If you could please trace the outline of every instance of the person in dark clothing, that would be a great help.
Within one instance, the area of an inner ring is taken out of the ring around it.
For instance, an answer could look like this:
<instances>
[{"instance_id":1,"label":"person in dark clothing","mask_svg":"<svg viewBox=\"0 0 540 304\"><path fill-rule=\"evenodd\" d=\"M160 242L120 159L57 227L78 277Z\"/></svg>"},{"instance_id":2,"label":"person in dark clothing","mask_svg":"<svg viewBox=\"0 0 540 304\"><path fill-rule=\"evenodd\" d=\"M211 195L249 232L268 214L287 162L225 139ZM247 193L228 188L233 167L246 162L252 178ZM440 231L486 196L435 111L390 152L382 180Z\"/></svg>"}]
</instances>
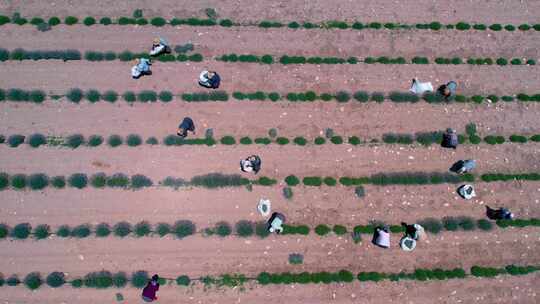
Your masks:
<instances>
[{"instance_id":1,"label":"person in dark clothing","mask_svg":"<svg viewBox=\"0 0 540 304\"><path fill-rule=\"evenodd\" d=\"M505 208L493 209L488 206L486 206L486 214L488 218L492 220L513 219L514 215L507 209Z\"/></svg>"},{"instance_id":2,"label":"person in dark clothing","mask_svg":"<svg viewBox=\"0 0 540 304\"><path fill-rule=\"evenodd\" d=\"M142 299L146 302L152 302L156 300L157 300L157 298L156 294L159 289L160 284L159 286L158 280L159 282L159 277L156 273L150 281L143 290L142 295Z\"/></svg>"},{"instance_id":3,"label":"person in dark clothing","mask_svg":"<svg viewBox=\"0 0 540 304\"><path fill-rule=\"evenodd\" d=\"M261 168L261 159L256 155L252 155L245 159L240 161L240 165L241 171L246 172L254 172L256 175Z\"/></svg>"},{"instance_id":4,"label":"person in dark clothing","mask_svg":"<svg viewBox=\"0 0 540 304\"><path fill-rule=\"evenodd\" d=\"M452 81L449 82L449 83L441 85L438 89L437 92L446 100L444 101L448 101L454 96L455 96L457 86L456 82Z\"/></svg>"},{"instance_id":5,"label":"person in dark clothing","mask_svg":"<svg viewBox=\"0 0 540 304\"><path fill-rule=\"evenodd\" d=\"M455 130L454 130L450 128L446 130L446 131L443 135L443 139L441 145L443 147L456 149L459 143L458 136Z\"/></svg>"},{"instance_id":6,"label":"person in dark clothing","mask_svg":"<svg viewBox=\"0 0 540 304\"><path fill-rule=\"evenodd\" d=\"M184 138L187 136L187 132L189 131L193 132L194 135L195 133L195 126L193 120L189 117L185 117L182 122L179 126L177 131L177 135Z\"/></svg>"},{"instance_id":7,"label":"person in dark clothing","mask_svg":"<svg viewBox=\"0 0 540 304\"><path fill-rule=\"evenodd\" d=\"M202 71L200 75L199 80L199 84L204 87L209 88L215 89L219 88L220 84L220 76L214 71Z\"/></svg>"},{"instance_id":8,"label":"person in dark clothing","mask_svg":"<svg viewBox=\"0 0 540 304\"><path fill-rule=\"evenodd\" d=\"M405 235L415 240L419 239L418 238L417 230L415 226L413 225L408 225L407 223L403 222L401 224L405 229Z\"/></svg>"}]
</instances>

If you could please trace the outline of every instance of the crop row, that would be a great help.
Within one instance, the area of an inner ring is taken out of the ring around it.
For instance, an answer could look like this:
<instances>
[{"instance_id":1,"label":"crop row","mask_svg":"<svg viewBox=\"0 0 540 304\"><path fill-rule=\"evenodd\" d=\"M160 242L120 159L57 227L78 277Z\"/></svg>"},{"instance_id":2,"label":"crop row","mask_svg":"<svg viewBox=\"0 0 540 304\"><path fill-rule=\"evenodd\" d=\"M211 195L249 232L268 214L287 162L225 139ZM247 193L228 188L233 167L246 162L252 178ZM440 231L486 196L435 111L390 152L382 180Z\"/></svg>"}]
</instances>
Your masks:
<instances>
[{"instance_id":1,"label":"crop row","mask_svg":"<svg viewBox=\"0 0 540 304\"><path fill-rule=\"evenodd\" d=\"M318 23L306 22L298 22L294 21L287 23L277 21L267 20L255 22L240 22L227 19L217 19L215 15L207 18L187 18L185 19L175 18L168 20L161 17L145 18L141 15L129 17L110 18L106 17L99 18L90 16L83 18L72 16L67 16L63 20L58 17L51 17L47 20L40 17L26 18L17 13L11 17L0 15L0 25L11 23L19 25L30 24L37 26L39 30L46 31L52 27L63 23L67 25L73 25L81 23L87 26L92 26L97 24L104 25L137 25L142 26L149 25L160 27L167 25L176 26L220 26L224 27L239 26L257 26L261 28L279 28L300 29L350 29L361 30L368 29L379 30L383 29L390 30L416 29L421 30L430 30L437 31L446 29L464 31L470 30L483 31L487 30L496 31L500 31L504 30L509 32L520 31L527 31L531 30L540 31L540 24L523 24L519 25L507 24L488 24L460 22L453 24L443 24L436 21L429 23L406 24L391 22L349 22L332 20Z\"/></svg>"},{"instance_id":2,"label":"crop row","mask_svg":"<svg viewBox=\"0 0 540 304\"><path fill-rule=\"evenodd\" d=\"M198 230L193 222L188 220L179 220L172 225L165 223L160 223L153 225L146 221L142 221L133 225L127 222L120 222L113 225L102 223L93 226L89 224L83 224L73 227L61 225L52 233L50 225L42 224L33 227L28 223L21 223L11 227L5 224L0 224L0 240L9 237L16 239L25 239L32 237L38 240L45 239L53 235L63 238L85 238L94 235L99 238L114 236L122 238L129 236L141 237L156 236L163 237L170 234L174 235L179 239L199 233L205 236L211 236L215 235L222 237L233 235L241 237L250 237L256 235L261 238L267 237L269 233L265 222L253 222L246 220L239 220L234 226L222 220L211 227ZM426 231L435 234L445 231L472 231L477 228L484 231L489 231L493 229L493 223L485 219L475 219L465 216L458 217L445 217L441 219L428 218L417 221L424 227ZM340 225L329 226L325 224L317 225L313 230L318 236L324 236L333 233L338 236L350 234L356 242L361 241L361 234L373 234L375 227L385 224L379 221L373 221L370 225L357 225L350 231L346 226ZM532 218L530 219L500 220L495 222L500 228L515 227L540 227L540 219ZM284 225L283 235L308 235L312 229L306 225ZM392 233L404 233L404 227L400 225L390 225L389 228Z\"/></svg>"},{"instance_id":3,"label":"crop row","mask_svg":"<svg viewBox=\"0 0 540 304\"><path fill-rule=\"evenodd\" d=\"M309 284L352 283L355 279L354 273L343 269L336 272L309 272L293 273L289 272L277 273L262 272L253 278L240 273L230 274L224 274L215 277L211 276L192 278L186 275L181 275L174 278L160 278L160 284L165 285L169 282L174 282L179 286L189 286L195 282L201 282L206 287L214 286L235 288L244 284L249 281L254 281L261 285L278 284ZM0 286L17 286L22 283L31 290L35 290L45 284L52 288L58 288L68 283L75 288L85 287L98 289L111 288L122 288L127 287L129 282L134 288L143 288L149 281L148 272L140 270L133 273L129 276L124 272L111 273L105 270L89 273L83 277L67 280L67 273L55 271L43 277L40 272L32 272L26 275L22 282L16 274L12 275L6 278L0 273ZM411 273L401 272L397 273L361 272L356 275L356 279L361 282L371 281L376 282L387 280L393 281L408 280L426 281L431 280L465 279L470 276L479 277L495 277L501 275L511 275L516 276L525 275L539 271L540 267L533 265L520 266L510 265L500 268L477 266L471 266L469 274L463 268L445 269L440 268L430 269L417 268Z\"/></svg>"},{"instance_id":4,"label":"crop row","mask_svg":"<svg viewBox=\"0 0 540 304\"><path fill-rule=\"evenodd\" d=\"M373 64L377 63L384 64L428 64L432 63L446 65L450 64L455 65L465 64L476 65L491 65L495 64L500 66L513 65L536 65L536 61L533 59L511 58L513 59L501 58L473 58L463 59L459 57L448 58L438 57L431 60L425 57L415 57L409 60L402 57L392 58L383 56L379 57L367 57L363 58L351 57L346 58L332 57L314 57L294 56L282 55L277 61L272 55L232 54L229 54L216 57L216 60L227 62L244 62L268 64L280 63L285 65L292 64L356 64L360 63ZM65 50L27 50L19 48L11 51L4 49L0 49L0 61L15 60L19 61L26 60L46 60L55 59L67 61L77 60L100 61L111 61L115 60L128 61L138 58L150 58L149 54L144 52L138 53L134 53L127 50L119 53L112 52L86 51L83 55L80 51L71 49ZM181 61L179 62L190 61L199 62L203 60L203 56L198 53L189 55L182 53L176 56L172 54L164 54L154 58L163 62Z\"/></svg>"},{"instance_id":5,"label":"crop row","mask_svg":"<svg viewBox=\"0 0 540 304\"><path fill-rule=\"evenodd\" d=\"M122 173L118 173L108 176L104 173L96 173L90 176L83 173L73 173L67 179L63 176L50 177L43 173L29 174L14 174L0 173L0 190L5 190L10 187L15 190L42 190L49 186L58 189L64 189L68 184L71 188L82 189L90 186L99 189L105 188L130 189L135 190L153 186L154 182L149 178L143 175L137 174L130 177ZM419 185L468 182L473 182L478 178L472 174L457 175L444 172L395 172L393 173L379 173L364 177L341 177L337 179L333 177L324 177L312 176L304 177L301 182L306 186L337 186L338 183L344 186L355 186L370 184L379 186L394 185ZM195 176L188 181L181 178L168 177L159 182L159 186L177 189L188 186L210 188L249 186L255 185L268 186L276 185L278 181L272 178L262 176L255 180L250 180L238 174L209 173L204 175ZM540 174L536 173L505 174L499 173L486 173L479 176L480 180L485 182L508 181L540 181ZM284 181L289 187L300 185L300 179L293 175L288 175Z\"/></svg>"},{"instance_id":6,"label":"crop row","mask_svg":"<svg viewBox=\"0 0 540 304\"><path fill-rule=\"evenodd\" d=\"M442 143L442 131L420 132L415 134L393 133L386 133L379 139L375 138L363 140L356 136L351 136L345 139L341 136L335 135L328 137L317 137L311 140L298 136L291 139L286 137L258 137L254 139L247 136L237 139L229 135L224 136L217 140L212 137L187 139L174 135L168 135L160 142L165 146L207 145L212 146L217 144L228 145L250 145L254 144L261 145L277 144L281 146L291 144L299 146L314 145L318 146L331 143L337 145L348 143L355 146L360 145L370 145L380 143L406 145L418 143L425 146ZM155 137L150 137L145 140L139 135L131 134L125 137L115 134L106 138L100 135L92 135L87 138L80 134L69 135L64 137L54 136L47 136L39 133L35 133L28 136L14 134L7 137L0 135L0 143L13 148L26 144L33 148L44 146L55 147L65 147L73 149L85 147L97 147L104 145L114 148L124 145L131 147L138 147L144 144L152 146L159 145L160 141ZM506 138L500 135L489 135L482 138L476 134L466 135L459 134L458 139L461 144L479 144L483 142L491 145L502 144L506 142L521 144L529 142L540 142L540 134L528 136L514 134Z\"/></svg>"},{"instance_id":7,"label":"crop row","mask_svg":"<svg viewBox=\"0 0 540 304\"><path fill-rule=\"evenodd\" d=\"M286 55L280 56L278 61L271 55L264 55L260 56L251 54L226 54L221 56L216 57L216 60L227 62L243 62L269 64L280 63L285 65L292 64L357 64L361 63L372 64L428 64L433 63L443 65L458 65L462 64L477 65L491 65L495 64L500 66L513 65L536 65L536 61L533 59L511 58L513 59L501 58L468 58L466 59L458 57L448 58L438 57L434 59L430 59L426 57L414 57L410 59L406 59L402 57L390 58L385 56L377 57L367 57L363 58L351 57L346 58L334 57L320 57L290 56Z\"/></svg>"},{"instance_id":8,"label":"crop row","mask_svg":"<svg viewBox=\"0 0 540 304\"><path fill-rule=\"evenodd\" d=\"M54 59L66 61L80 60L97 61L111 61L115 60L126 61L130 61L136 58L150 58L149 54L144 52L138 53L134 53L127 50L119 53L117 53L110 51L105 52L91 51L86 51L83 55L80 51L71 49L63 50L33 50L31 51L19 48L11 51L4 49L0 49L0 61L14 60L18 61L27 60L47 60ZM178 61L182 62L186 61L201 62L203 58L202 54L196 53L189 55L182 53L176 56L172 54L165 54L152 58L164 62Z\"/></svg>"},{"instance_id":9,"label":"crop row","mask_svg":"<svg viewBox=\"0 0 540 304\"><path fill-rule=\"evenodd\" d=\"M301 180L294 175L287 176L284 181L289 186L297 186L301 183L306 186L313 186L318 187L323 185L330 186L337 186L338 183L344 186L357 186L366 184L370 184L379 186L394 185L417 185L440 184L448 183L453 184L464 182L473 182L477 180L477 176L470 174L457 175L445 172L395 172L391 173L379 173L364 177L341 177L337 179L333 177L306 176ZM513 174L491 173L480 174L479 179L484 182L509 181L540 181L540 173L535 173Z\"/></svg>"},{"instance_id":10,"label":"crop row","mask_svg":"<svg viewBox=\"0 0 540 304\"><path fill-rule=\"evenodd\" d=\"M115 104L121 97L125 102L132 103L136 102L149 103L160 101L166 103L178 98L186 102L228 101L230 97L240 101L248 100L253 101L273 101L286 100L292 102L336 101L341 103L353 100L360 102L378 102L391 101L397 103L415 103L421 101L432 103L448 103L437 93L426 93L421 96L407 92L394 91L390 93L358 91L354 92L340 91L333 93L317 93L313 91L284 93L256 91L247 93L236 91L230 95L224 91L220 91L185 93L174 94L166 90L158 92L151 90L143 90L139 92L128 91L121 93L111 90L102 92L92 89L84 91L78 88L73 88L62 94L48 94L41 90L27 90L15 88L5 90L0 88L0 101L43 103L47 98L55 100L65 97L70 101L77 104L84 99L91 103L95 103L103 100ZM510 102L516 101L525 102L540 102L540 94L533 94L518 93L518 94L501 96L493 95L474 95L470 96L458 95L452 97L447 101L453 101L461 103L495 103L499 101Z\"/></svg>"},{"instance_id":11,"label":"crop row","mask_svg":"<svg viewBox=\"0 0 540 304\"><path fill-rule=\"evenodd\" d=\"M22 190L26 189L35 190L42 190L48 187L58 189L62 189L69 185L71 188L80 189L91 187L98 189L109 188L138 190L144 188L154 186L154 182L149 178L140 174L129 176L122 173L117 173L108 176L104 173L96 173L90 176L83 173L75 173L66 178L65 176L58 176L50 177L43 173L29 174L10 174L0 172L0 191L8 189L10 187L15 190ZM191 186L196 187L212 188L242 186L256 185L269 186L276 184L277 180L262 176L255 180L247 179L238 174L233 174L229 175L217 173L210 173L210 174L195 176L189 180L185 180L180 178L168 177L159 182L159 186L175 188Z\"/></svg>"}]
</instances>

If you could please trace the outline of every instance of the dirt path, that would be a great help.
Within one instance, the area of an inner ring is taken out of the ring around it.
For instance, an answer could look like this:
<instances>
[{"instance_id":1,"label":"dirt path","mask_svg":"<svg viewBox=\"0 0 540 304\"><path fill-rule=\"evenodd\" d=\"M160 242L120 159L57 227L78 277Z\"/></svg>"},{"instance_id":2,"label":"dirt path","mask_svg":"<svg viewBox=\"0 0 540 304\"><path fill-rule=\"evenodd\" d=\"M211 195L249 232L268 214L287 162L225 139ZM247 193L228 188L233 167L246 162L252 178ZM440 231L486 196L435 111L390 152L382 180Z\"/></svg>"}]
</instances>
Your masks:
<instances>
[{"instance_id":1,"label":"dirt path","mask_svg":"<svg viewBox=\"0 0 540 304\"><path fill-rule=\"evenodd\" d=\"M96 224L103 222L114 224L121 221L127 221L134 224L145 219L152 224L163 222L171 224L181 219L191 220L201 229L209 227L220 221L226 221L234 225L238 220L264 221L255 208L261 198L268 198L272 203L272 210L284 213L289 224L306 224L312 227L322 224L332 225L339 224L348 226L349 230L360 224L365 225L374 220L381 221L391 224L398 224L403 221L412 222L429 217L442 218L446 216L469 216L477 219L485 217L485 206L497 207L507 207L520 218L540 217L540 186L536 183L480 183L476 184L477 197L470 201L463 201L455 192L456 186L450 185L373 187L365 186L365 197L360 199L355 196L354 188L336 187L293 187L294 196L292 200L286 200L282 195L282 186L270 187L254 187L252 193L243 188L231 188L218 190L192 189L150 189L142 191L134 191L107 189L99 190L94 189L78 190L74 189L20 192L16 191L2 191L3 207L0 211L2 222L11 225L28 222L35 226L44 223L53 226L54 231L59 225L67 224L72 226L87 223Z\"/></svg>"},{"instance_id":2,"label":"dirt path","mask_svg":"<svg viewBox=\"0 0 540 304\"><path fill-rule=\"evenodd\" d=\"M157 63L153 65L153 75L136 80L130 77L131 62L93 62L81 61L64 63L60 61L16 62L9 61L2 64L0 75L4 88L19 87L27 89L37 88L58 93L63 93L72 87L91 88L102 90L112 89L137 91L145 89L181 91L202 91L196 82L201 70L210 68L222 74L222 89L228 91L278 91L285 92L313 90L319 92L334 92L338 90L397 91L408 90L412 78L417 77L422 81L431 81L435 87L452 79L458 81L460 93L472 95L487 92L491 94L538 93L538 69L530 66L474 66L464 65L452 66L430 65L366 65L368 64L319 66L313 65L265 65L249 63L226 63L214 61L205 61L198 63Z\"/></svg>"},{"instance_id":3,"label":"dirt path","mask_svg":"<svg viewBox=\"0 0 540 304\"><path fill-rule=\"evenodd\" d=\"M67 0L56 1L51 4L33 0L28 1L11 1L0 4L0 11L10 14L18 11L24 16L57 16L64 17L68 15L81 16L87 15L116 17L121 16L130 16L135 9L144 9L145 17L161 16L166 18L179 17L205 17L204 8L214 8L222 18L230 18L236 21L258 21L266 19L273 19L283 21L295 21L359 20L363 22L371 21L394 22L430 22L434 20L444 22L473 21L491 23L496 22L503 23L512 22L517 23L538 21L536 13L540 8L540 4L534 2L509 1L484 3L470 2L464 3L458 0L454 0L435 3L429 0L417 1L414 6L407 3L388 0L371 0L360 3L341 0L330 3L324 0L310 1L309 5L300 0L294 0L285 2L267 3L263 5L255 5L251 2L246 0L238 1L229 0L225 1L207 1L196 3L189 1L161 0L156 1L140 0L121 3L110 0L103 1L97 8L94 1L88 0L79 1L75 4Z\"/></svg>"},{"instance_id":4,"label":"dirt path","mask_svg":"<svg viewBox=\"0 0 540 304\"><path fill-rule=\"evenodd\" d=\"M475 159L478 163L477 173L492 172L535 172L540 170L539 151L537 143L521 145L508 143L493 147L487 144L475 146L462 146L456 151L440 148L437 144L427 148L416 146L401 146L385 145L378 147L325 144L321 146L302 147L294 145L282 147L276 144L261 147L257 145L248 146L242 145L230 147L223 145L211 147L206 146L158 147L145 146L132 148L128 146L113 148L106 146L95 148L78 148L74 150L63 148L40 148L36 149L26 146L16 148L2 147L1 151L5 160L0 162L1 170L11 173L28 173L44 172L50 175L69 175L76 172L84 172L89 174L102 171L109 174L120 172L130 175L143 174L158 182L168 176L173 176L188 179L194 176L211 172L219 172L227 174L241 174L238 163L241 159L253 154L259 155L263 161L263 169L259 174L282 180L291 173L298 176L368 176L375 173L386 172L418 171L425 172L447 172L451 165L461 159ZM256 179L255 175L244 174L246 177ZM312 162L308 159L321 159L317 162ZM42 158L49 159L47 163L42 162ZM18 159L9 163L8 159ZM201 168L202 162L206 165Z\"/></svg>"},{"instance_id":5,"label":"dirt path","mask_svg":"<svg viewBox=\"0 0 540 304\"><path fill-rule=\"evenodd\" d=\"M281 272L288 271L337 271L344 268L354 272L365 271L393 272L412 271L416 268L451 268L460 267L467 269L474 265L498 266L512 264L536 265L540 262L540 258L536 253L540 248L540 233L537 227L514 231L468 232L442 233L438 235L428 235L426 241L419 243L413 254L401 250L398 245L399 237L393 236L391 248L385 250L370 244L370 236L364 236L362 244L354 244L349 237L320 237L272 236L265 239L228 237L224 239L195 236L180 240L170 236L163 238L131 238L119 239L110 237L105 239L88 238L80 240L13 241L4 245L0 256L4 262L2 269L5 274L18 273L25 274L32 271L50 272L57 271L68 271L71 278L102 269L131 272L141 269L159 273L164 277L175 277L183 273L193 277L240 272L253 277L263 271ZM302 266L292 266L287 263L289 253L302 253L305 257Z\"/></svg>"},{"instance_id":6,"label":"dirt path","mask_svg":"<svg viewBox=\"0 0 540 304\"><path fill-rule=\"evenodd\" d=\"M137 103L131 106L121 99L114 106L104 101L97 104L90 104L85 100L79 105L64 101L58 104L48 100L42 105L6 103L1 105L0 134L7 135L20 133L26 135L37 133L60 136L80 133L86 135L99 134L105 136L114 134L127 135L133 133L146 137L155 136L161 142L166 135L174 134L178 125L183 117L188 116L194 119L197 133L195 137L203 137L206 128L212 128L216 138L232 134L238 139L243 136L258 137L266 137L270 128L276 128L279 136L295 137L302 136L312 141L318 136L323 136L325 128L332 128L335 134L345 136L357 136L365 141L374 138L380 139L384 133L412 133L426 131L444 130L450 126L460 133L465 133L465 126L472 122L476 123L478 132L482 136L493 134L501 135L522 134L527 135L540 133L537 122L540 111L540 104L519 102L490 104L458 104L432 105L422 102L415 104L396 104L391 102L377 103L360 103L353 100L345 104L339 104L335 102L295 103L284 101L279 103L238 101L198 103L189 103L177 100L167 104L160 103L148 104Z\"/></svg>"},{"instance_id":7,"label":"dirt path","mask_svg":"<svg viewBox=\"0 0 540 304\"><path fill-rule=\"evenodd\" d=\"M231 53L242 54L271 54L275 56L287 55L357 57L376 56L403 57L409 60L416 56L425 56L433 60L437 57L446 57L477 58L481 57L502 58L524 57L537 59L539 55L540 43L536 38L539 34L535 31L522 32L462 31L421 31L323 30L302 30L274 29L268 30L251 27L236 27L232 28L214 27L168 27L158 28L150 26L145 27L131 26L95 26L89 27L82 25L71 26L61 25L48 32L39 32L32 26L4 25L0 34L0 43L11 50L19 47L30 50L76 49L82 51L113 51L119 53L127 49L133 52L147 51L152 40L157 35L165 37L173 46L192 42L195 51L206 57L213 57Z\"/></svg>"}]
</instances>

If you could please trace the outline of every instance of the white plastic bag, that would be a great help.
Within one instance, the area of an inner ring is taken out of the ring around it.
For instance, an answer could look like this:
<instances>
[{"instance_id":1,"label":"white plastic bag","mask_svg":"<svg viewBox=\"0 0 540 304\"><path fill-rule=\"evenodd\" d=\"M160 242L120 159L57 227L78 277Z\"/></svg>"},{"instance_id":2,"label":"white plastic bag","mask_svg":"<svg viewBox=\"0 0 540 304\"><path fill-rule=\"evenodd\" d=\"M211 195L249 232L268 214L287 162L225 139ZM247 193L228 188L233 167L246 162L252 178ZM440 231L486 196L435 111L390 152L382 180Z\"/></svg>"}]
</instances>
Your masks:
<instances>
[{"instance_id":1,"label":"white plastic bag","mask_svg":"<svg viewBox=\"0 0 540 304\"><path fill-rule=\"evenodd\" d=\"M422 94L425 92L433 92L433 87L431 83L432 82L419 82L417 78L416 77L413 81L413 82L409 91L415 94Z\"/></svg>"}]
</instances>

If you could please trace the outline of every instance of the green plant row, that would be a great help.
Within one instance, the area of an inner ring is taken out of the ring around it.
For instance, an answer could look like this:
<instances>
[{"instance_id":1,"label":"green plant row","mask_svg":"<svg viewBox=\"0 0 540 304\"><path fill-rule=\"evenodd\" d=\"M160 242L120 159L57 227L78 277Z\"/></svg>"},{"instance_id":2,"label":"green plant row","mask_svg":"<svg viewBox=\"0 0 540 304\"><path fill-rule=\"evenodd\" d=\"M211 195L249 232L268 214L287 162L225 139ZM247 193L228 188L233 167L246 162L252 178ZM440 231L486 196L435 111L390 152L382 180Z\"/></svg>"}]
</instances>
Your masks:
<instances>
[{"instance_id":1,"label":"green plant row","mask_svg":"<svg viewBox=\"0 0 540 304\"><path fill-rule=\"evenodd\" d=\"M78 88L73 88L62 94L48 94L41 90L26 90L18 88L0 89L0 101L25 102L41 103L48 98L55 100L65 97L73 103L79 103L84 99L91 103L95 103L103 100L113 104L121 98L128 103L139 102L146 103L160 101L166 103L178 98L186 102L229 101L229 94L224 91L199 92L174 94L169 91L161 91L145 90L138 92L128 91L121 93L110 90L102 92L92 89L85 91ZM317 93L313 91L299 92L290 92L283 95L277 92L267 92L259 91L246 93L235 91L230 96L236 100L263 101L269 100L273 101L286 100L292 102L300 102L327 101L347 102L353 100L360 102L382 102L386 100L398 103L414 103L422 101L430 103L448 103L439 94L431 93L426 93L421 96L407 92L394 91L389 93L358 91L354 92L340 91L333 93ZM540 102L540 94L529 94L519 93L514 95L499 96L495 95L475 95L471 96L457 95L448 100L463 103L496 103L500 101L509 102L517 101L524 102Z\"/></svg>"},{"instance_id":2,"label":"green plant row","mask_svg":"<svg viewBox=\"0 0 540 304\"><path fill-rule=\"evenodd\" d=\"M330 186L336 186L338 183L344 186L355 186L369 184L381 186L392 185L416 185L439 184L448 183L455 184L465 182L473 182L477 179L477 175L469 174L458 175L447 172L394 172L390 173L380 173L374 174L368 177L341 177L337 179L332 177L306 176L301 181L304 186L314 186L318 187L323 185ZM510 174L487 173L479 176L481 180L485 182L504 181L540 181L540 174L536 173ZM289 186L295 186L300 184L300 179L294 175L289 175L283 181Z\"/></svg>"},{"instance_id":3,"label":"green plant row","mask_svg":"<svg viewBox=\"0 0 540 304\"><path fill-rule=\"evenodd\" d=\"M440 268L430 269L417 268L411 273L401 272L397 273L361 272L355 276L351 271L343 269L335 272L309 272L293 273L289 272L277 273L262 272L253 278L238 273L232 274L223 274L219 276L207 276L196 278L191 278L186 275L180 275L175 278L160 278L160 284L165 285L169 282L174 282L179 286L189 286L195 282L199 281L206 287L214 286L234 288L242 285L249 281L255 281L261 285L278 284L311 284L352 283L356 279L361 282L371 281L376 282L384 280L396 281L403 280L415 280L419 281L438 280L463 279L469 276L490 278L502 275L522 276L539 271L540 267L534 265L518 266L514 264L499 268L479 266L472 266L468 274L463 268L445 269ZM126 288L130 282L131 287L142 288L150 281L148 272L140 270L129 275L124 272L113 273L105 270L89 273L82 277L69 280L66 273L56 271L45 276L38 272L32 272L26 275L21 282L18 275L14 274L6 278L0 273L0 286L17 286L22 283L31 290L36 290L45 284L52 288L58 288L68 284L75 288L83 287L100 289L111 288Z\"/></svg>"},{"instance_id":4,"label":"green plant row","mask_svg":"<svg viewBox=\"0 0 540 304\"><path fill-rule=\"evenodd\" d=\"M416 29L421 30L431 30L435 31L444 30L457 30L461 31L472 30L483 31L487 30L496 31L506 31L511 32L518 31L527 31L531 30L540 31L540 24L523 24L519 25L505 24L487 24L460 22L453 24L443 24L436 21L429 23L406 24L391 22L349 22L332 20L318 23L294 21L287 23L277 21L267 20L252 22L240 22L227 19L218 19L214 16L206 18L184 18L186 19L175 18L168 20L162 17L144 18L141 14L131 17L125 17L111 18L107 17L99 18L90 16L86 17L82 17L68 16L62 19L58 17L52 17L46 20L40 17L26 18L17 13L10 17L0 14L0 25L11 23L20 25L31 24L39 27L41 25L55 26L60 24L73 25L81 23L87 26L92 26L97 24L106 25L137 25L142 26L149 25L160 27L167 25L176 26L186 25L187 26L220 26L224 27L239 26L257 26L261 28L282 28L286 27L290 29L349 29L361 30L368 29L379 30L383 29L390 30Z\"/></svg>"},{"instance_id":5,"label":"green plant row","mask_svg":"<svg viewBox=\"0 0 540 304\"><path fill-rule=\"evenodd\" d=\"M140 174L130 176L120 173L109 175L100 172L89 176L83 173L75 173L66 178L65 176L58 176L50 177L43 173L29 174L14 174L10 175L6 173L0 172L0 191L8 189L21 190L42 190L48 187L58 189L62 189L68 186L72 188L81 189L92 187L97 189L110 188L136 190L154 186L154 182L149 178ZM278 182L274 179L262 176L255 180L250 180L238 174L233 174L229 175L218 173L211 173L209 174L195 176L189 180L184 180L180 178L168 177L159 182L159 186L175 188L190 186L209 188L232 187L252 185L271 186Z\"/></svg>"},{"instance_id":6,"label":"green plant row","mask_svg":"<svg viewBox=\"0 0 540 304\"><path fill-rule=\"evenodd\" d=\"M536 65L536 60L532 59L512 58L513 59L501 58L471 58L465 59L458 57L448 58L438 57L434 59L430 59L425 57L414 57L410 59L406 59L402 57L390 58L385 56L377 57L367 57L363 58L351 57L346 58L334 57L317 57L292 56L284 55L279 57L279 60L273 58L275 57L268 54L260 56L251 54L227 54L216 57L216 60L227 62L243 62L267 64L280 63L285 65L292 64L357 64L361 63L372 64L428 64L432 63L446 65L458 65L462 64L477 65L491 65L495 64L500 66L513 65Z\"/></svg>"},{"instance_id":7,"label":"green plant row","mask_svg":"<svg viewBox=\"0 0 540 304\"><path fill-rule=\"evenodd\" d=\"M146 221L133 224L126 222L121 222L111 225L107 223L103 223L93 226L87 223L72 227L65 225L59 226L54 233L49 225L43 224L33 227L28 223L21 223L11 227L5 224L0 224L0 240L9 237L16 239L25 239L32 237L38 240L46 239L50 236L55 235L62 238L85 238L93 235L99 238L114 236L122 238L129 236L141 237L154 236L164 237L171 234L175 236L179 239L198 233L208 236L216 235L220 237L225 237L233 234L240 237L249 237L255 234L260 237L263 238L269 235L265 222L253 222L245 220L240 220L233 226L226 222L222 221L217 223L212 227L207 228L197 231L195 224L191 221L187 220L178 220L173 225L166 223L160 223L153 225Z\"/></svg>"},{"instance_id":8,"label":"green plant row","mask_svg":"<svg viewBox=\"0 0 540 304\"><path fill-rule=\"evenodd\" d=\"M36 50L30 51L20 48L10 51L0 48L0 61L14 60L18 61L27 60L45 60L56 59L66 61L78 60L99 61L111 61L115 60L126 61L130 61L137 58L150 58L149 53L134 53L127 50L119 53L117 53L110 51L105 52L91 51L86 51L83 56L79 50ZM182 62L186 61L201 62L203 58L202 54L196 53L189 55L182 53L176 56L172 54L164 54L152 58L159 61L165 62L178 61Z\"/></svg>"},{"instance_id":9,"label":"green plant row","mask_svg":"<svg viewBox=\"0 0 540 304\"><path fill-rule=\"evenodd\" d=\"M176 135L168 135L162 139L161 143L166 146L204 145L211 146L218 144L227 145L250 145L254 144L267 145L274 143L280 145L292 144L302 146L313 144L318 146L329 143L337 145L348 143L355 146L357 145L374 144L382 142L388 144L410 145L416 143L426 146L433 144L440 144L442 140L442 132L437 131L433 132L419 132L415 134L393 133L385 133L381 139L373 138L365 141L355 136L345 138L335 135L329 138L317 137L312 140L299 136L293 138L279 137L273 139L266 137L258 137L254 139L246 136L237 139L229 135L224 136L218 140L211 137L201 138L182 138ZM0 143L13 148L26 144L33 148L37 148L41 146L58 147L65 147L74 149L82 147L98 147L105 144L112 148L124 145L131 147L137 147L144 144L154 146L161 142L155 137L150 137L145 140L139 135L131 134L125 137L115 134L111 135L106 138L100 135L92 135L87 138L80 134L74 134L63 137L57 136L48 136L38 133L27 136L16 134L8 136L0 135ZM499 135L489 135L482 138L475 134L467 136L460 134L458 138L461 144L479 144L483 142L492 145L507 143L523 144L529 142L540 142L540 134L528 136L513 134L507 138Z\"/></svg>"},{"instance_id":10,"label":"green plant row","mask_svg":"<svg viewBox=\"0 0 540 304\"><path fill-rule=\"evenodd\" d=\"M63 238L85 238L93 235L99 238L114 236L122 238L128 236L143 237L156 236L163 237L170 234L174 235L179 239L199 233L205 236L215 236L224 237L232 235L243 237L249 237L256 235L261 238L267 237L269 233L265 222L254 222L246 220L239 220L234 226L224 221L217 222L214 226L198 230L193 222L186 220L179 220L172 225L165 223L160 223L153 225L146 221L133 224L126 222L120 222L113 225L104 222L94 226L87 224L83 224L73 227L62 225L53 232L48 224L41 224L33 227L28 223L21 223L11 227L6 224L0 224L0 240L10 237L14 239L26 239L32 237L38 240L45 239L53 235ZM485 231L491 231L494 226L491 221L484 219L475 219L465 216L445 217L441 219L429 218L418 220L428 233L438 234L442 231L472 231L478 229ZM357 225L351 230L342 225L329 226L325 224L319 224L313 230L318 236L324 236L333 233L339 236L350 234L356 242L361 241L361 234L373 234L377 226L385 225L377 221L367 225ZM540 227L540 219L531 218L529 219L501 220L495 222L498 227L502 228L515 227ZM284 225L282 235L308 235L312 229L306 225ZM389 228L392 233L404 233L404 227L400 225L390 225Z\"/></svg>"}]
</instances>

